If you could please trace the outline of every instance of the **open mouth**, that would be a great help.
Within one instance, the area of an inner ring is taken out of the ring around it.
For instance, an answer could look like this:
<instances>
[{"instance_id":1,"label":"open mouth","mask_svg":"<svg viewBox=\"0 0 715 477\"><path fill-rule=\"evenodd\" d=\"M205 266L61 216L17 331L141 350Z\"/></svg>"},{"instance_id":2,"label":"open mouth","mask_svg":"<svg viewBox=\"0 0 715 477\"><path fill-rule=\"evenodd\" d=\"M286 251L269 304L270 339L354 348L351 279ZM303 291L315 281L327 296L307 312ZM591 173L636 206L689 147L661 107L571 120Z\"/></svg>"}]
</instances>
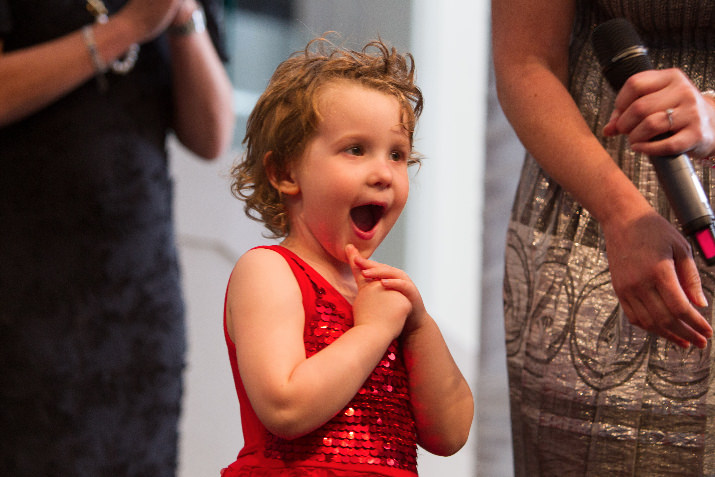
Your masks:
<instances>
[{"instance_id":1,"label":"open mouth","mask_svg":"<svg viewBox=\"0 0 715 477\"><path fill-rule=\"evenodd\" d=\"M384 214L384 207L376 204L368 204L351 209L350 213L352 220L359 230L367 232L373 229L377 224Z\"/></svg>"}]
</instances>

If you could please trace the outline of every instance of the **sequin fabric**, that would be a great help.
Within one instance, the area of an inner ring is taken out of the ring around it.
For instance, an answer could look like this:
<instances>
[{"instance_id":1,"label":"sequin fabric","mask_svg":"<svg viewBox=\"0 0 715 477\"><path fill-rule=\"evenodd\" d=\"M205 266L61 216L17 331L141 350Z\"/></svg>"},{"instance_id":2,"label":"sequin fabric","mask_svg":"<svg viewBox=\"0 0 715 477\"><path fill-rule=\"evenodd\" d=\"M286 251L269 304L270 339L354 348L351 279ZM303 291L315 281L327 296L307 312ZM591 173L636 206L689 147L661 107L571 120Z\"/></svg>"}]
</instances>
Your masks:
<instances>
[{"instance_id":1,"label":"sequin fabric","mask_svg":"<svg viewBox=\"0 0 715 477\"><path fill-rule=\"evenodd\" d=\"M354 397L341 412L321 427L300 438L288 440L275 436L263 428L261 437L264 459L274 465L279 461L287 467L315 464L326 466L373 469L382 473L384 468L416 473L416 433L414 421L409 405L408 377L401 355L398 341L393 341L378 365ZM269 247L284 256L293 270L302 291L306 318L304 332L306 356L310 357L329 345L353 326L352 307L326 280L297 256L283 247ZM251 405L242 400L239 393L241 407ZM244 424L244 437L249 445L246 429ZM234 379L240 378L234 369Z\"/></svg>"},{"instance_id":2,"label":"sequin fabric","mask_svg":"<svg viewBox=\"0 0 715 477\"><path fill-rule=\"evenodd\" d=\"M619 306L611 286L603 236L597 221L542 171L531 156L526 156L508 230L504 286L505 324L515 468L516 476L658 476L667 475L690 476L715 475L715 393L711 370L715 363L711 344L704 350L683 350L630 324ZM621 168L656 209L675 224L675 220L647 157L631 152L624 137L604 138L600 134L613 109L614 94L602 76L590 44L590 30L609 18L625 17L634 24L658 68L680 66L701 90L715 87L715 2L699 0L595 1L579 0L570 53L570 90L587 122ZM695 161L695 168L711 201L715 192L711 166ZM715 279L711 271L696 257L707 299L712 305ZM713 323L713 307L700 311Z\"/></svg>"}]
</instances>

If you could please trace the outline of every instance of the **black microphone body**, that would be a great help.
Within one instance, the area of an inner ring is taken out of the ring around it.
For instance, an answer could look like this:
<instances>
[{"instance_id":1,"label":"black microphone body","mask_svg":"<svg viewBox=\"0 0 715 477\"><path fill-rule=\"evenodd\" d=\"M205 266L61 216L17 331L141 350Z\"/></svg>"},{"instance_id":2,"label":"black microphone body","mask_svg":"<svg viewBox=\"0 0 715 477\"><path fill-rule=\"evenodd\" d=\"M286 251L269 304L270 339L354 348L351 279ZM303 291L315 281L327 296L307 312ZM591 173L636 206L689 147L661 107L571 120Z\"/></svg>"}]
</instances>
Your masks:
<instances>
[{"instance_id":1,"label":"black microphone body","mask_svg":"<svg viewBox=\"0 0 715 477\"><path fill-rule=\"evenodd\" d=\"M695 241L702 256L708 265L715 265L715 218L706 195L687 154L679 154L668 156L650 156L650 161L654 168L659 181L684 233ZM636 73L653 69L647 51L631 24L625 19L617 18L600 24L593 32L592 43L605 77L617 93L629 77ZM668 137L671 132L653 139L657 140Z\"/></svg>"}]
</instances>

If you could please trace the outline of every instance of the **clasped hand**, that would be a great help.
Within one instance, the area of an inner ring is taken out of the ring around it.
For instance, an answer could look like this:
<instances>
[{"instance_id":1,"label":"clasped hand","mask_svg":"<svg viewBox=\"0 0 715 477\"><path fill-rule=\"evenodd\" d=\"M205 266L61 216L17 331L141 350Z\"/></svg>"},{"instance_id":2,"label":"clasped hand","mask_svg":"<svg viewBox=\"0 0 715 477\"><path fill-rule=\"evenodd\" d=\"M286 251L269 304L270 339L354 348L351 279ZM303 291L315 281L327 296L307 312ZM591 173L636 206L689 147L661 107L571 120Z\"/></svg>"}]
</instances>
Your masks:
<instances>
[{"instance_id":1,"label":"clasped hand","mask_svg":"<svg viewBox=\"0 0 715 477\"><path fill-rule=\"evenodd\" d=\"M426 311L421 296L416 286L404 271L375 261L363 258L352 244L346 246L346 252L358 289L357 295L353 305L355 326L368 324L381 327L394 338L405 332L410 333L420 326L421 321L426 317Z\"/></svg>"}]
</instances>

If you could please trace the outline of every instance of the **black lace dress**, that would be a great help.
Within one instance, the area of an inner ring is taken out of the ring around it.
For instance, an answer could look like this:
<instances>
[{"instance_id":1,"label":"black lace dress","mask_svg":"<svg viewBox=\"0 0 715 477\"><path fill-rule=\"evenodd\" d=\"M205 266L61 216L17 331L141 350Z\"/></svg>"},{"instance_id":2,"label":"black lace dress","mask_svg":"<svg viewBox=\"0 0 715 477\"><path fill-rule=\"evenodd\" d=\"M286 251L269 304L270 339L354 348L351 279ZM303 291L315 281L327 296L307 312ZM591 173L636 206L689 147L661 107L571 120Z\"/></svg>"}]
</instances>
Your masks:
<instances>
[{"instance_id":1,"label":"black lace dress","mask_svg":"<svg viewBox=\"0 0 715 477\"><path fill-rule=\"evenodd\" d=\"M0 424L0 476L174 476L185 345L182 297L172 221L172 183L168 174L165 141L171 114L168 50L165 39L142 46L136 66L126 77L108 73L108 90L101 94L94 79L38 113L0 129ZM0 0L0 32L6 53L61 36L93 21L82 0ZM104 1L112 13L125 1Z\"/></svg>"}]
</instances>

